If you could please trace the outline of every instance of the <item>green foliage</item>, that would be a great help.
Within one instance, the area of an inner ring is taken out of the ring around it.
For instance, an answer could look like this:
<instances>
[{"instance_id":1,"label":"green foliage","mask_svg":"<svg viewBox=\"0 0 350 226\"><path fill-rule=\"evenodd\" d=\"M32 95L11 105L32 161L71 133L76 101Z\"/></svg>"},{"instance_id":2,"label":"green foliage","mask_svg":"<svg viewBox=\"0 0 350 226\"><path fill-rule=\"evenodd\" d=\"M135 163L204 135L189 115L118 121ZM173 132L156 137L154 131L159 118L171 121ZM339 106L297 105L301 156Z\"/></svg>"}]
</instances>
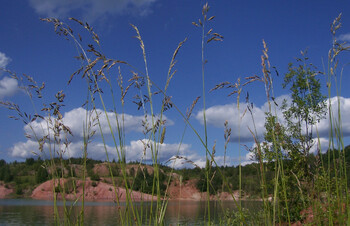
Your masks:
<instances>
[{"instance_id":1,"label":"green foliage","mask_svg":"<svg viewBox=\"0 0 350 226\"><path fill-rule=\"evenodd\" d=\"M42 183L48 180L49 179L49 175L46 169L47 168L41 167L39 167L36 172L36 183Z\"/></svg>"},{"instance_id":2,"label":"green foliage","mask_svg":"<svg viewBox=\"0 0 350 226\"><path fill-rule=\"evenodd\" d=\"M65 176L61 174L64 172L62 170L62 168L58 167L55 167L54 172L54 176L58 178Z\"/></svg>"},{"instance_id":3,"label":"green foliage","mask_svg":"<svg viewBox=\"0 0 350 226\"><path fill-rule=\"evenodd\" d=\"M0 162L0 167L2 167L6 165L6 161L3 159L1 159Z\"/></svg>"},{"instance_id":4,"label":"green foliage","mask_svg":"<svg viewBox=\"0 0 350 226\"><path fill-rule=\"evenodd\" d=\"M95 181L99 181L100 180L100 176L92 171L93 170L89 170L88 172L88 176L89 176L91 180Z\"/></svg>"},{"instance_id":5,"label":"green foliage","mask_svg":"<svg viewBox=\"0 0 350 226\"><path fill-rule=\"evenodd\" d=\"M246 225L263 225L262 223L264 220L264 216L262 211L252 211L243 208L241 212L234 210L227 209L225 210L223 218L220 224L221 225L234 226L238 225L242 225L243 220L244 221Z\"/></svg>"},{"instance_id":6,"label":"green foliage","mask_svg":"<svg viewBox=\"0 0 350 226\"><path fill-rule=\"evenodd\" d=\"M290 86L289 90L290 88L292 98L292 102L290 106L286 105L281 109L285 110L284 112L284 117L288 120L288 124L289 130L297 130L295 135L299 135L299 129L303 121L308 125L313 125L325 116L326 112L326 105L324 101L326 97L320 92L321 85L319 81L316 77L319 73L311 66L313 65L307 63L308 58L303 54L303 59L297 59L297 61L301 63L296 67L290 63L288 67L288 72L285 76L283 86L284 89ZM291 127L292 119L296 119L298 126L296 127Z\"/></svg>"},{"instance_id":7,"label":"green foliage","mask_svg":"<svg viewBox=\"0 0 350 226\"><path fill-rule=\"evenodd\" d=\"M10 165L6 164L6 163L4 160L1 164L3 165L1 166L0 167L0 180L3 180L5 182L11 182L14 178L13 173L11 171Z\"/></svg>"},{"instance_id":8,"label":"green foliage","mask_svg":"<svg viewBox=\"0 0 350 226\"><path fill-rule=\"evenodd\" d=\"M303 55L304 59L297 59L297 61L301 63L296 67L289 63L288 72L285 76L283 86L285 88L290 87L292 98L290 106L286 101L282 106L283 114L285 120L287 124L285 131L287 138L284 142L288 143L283 147L292 153L290 157L298 158L300 155L303 159L305 164L305 159L309 154L310 149L313 145L313 131L312 126L324 118L327 112L325 97L320 91L321 85L318 78L316 79L318 72L312 69L312 65L307 64L307 57Z\"/></svg>"},{"instance_id":9,"label":"green foliage","mask_svg":"<svg viewBox=\"0 0 350 226\"><path fill-rule=\"evenodd\" d=\"M49 177L47 170L41 166L42 160L36 160L31 165L32 168L26 168L27 163L8 163L0 160L0 179L7 183L13 181L19 185L28 187L40 183L45 182ZM243 177L242 184L242 188L245 194L254 196L259 195L261 191L261 187L259 179L259 165L255 163L246 165L241 168ZM153 173L149 174L147 170L138 170L136 175L131 167L128 175L135 177L133 189L151 194L154 176ZM206 191L206 187L204 169L196 168L191 169L185 168L176 170L174 172L183 176L183 182L190 179L199 179L196 186L201 191ZM238 166L227 167L219 167L229 184L229 187L233 190L239 190L239 170ZM228 192L227 187L223 185L222 179L216 171L216 167L212 167L210 177L211 181L210 192L212 194L222 191ZM285 178L287 185L288 193L296 195L289 199L291 203L295 202L293 199L300 196L300 192L297 186L298 182L293 174L287 174ZM265 163L268 193L273 194L274 172L274 163L272 159L270 163ZM331 169L334 167L333 162L333 156L336 157L335 162L340 161L342 154L337 150L331 150L321 155L322 161L326 162L324 167L328 168L328 156L330 156ZM167 174L163 173L163 168L167 171L167 167L163 167L159 172L160 184L161 191L164 192L166 188ZM310 167L310 172L315 173L317 169L315 167L317 159L314 155L309 155L307 162ZM94 164L92 160L89 167L92 169L87 172L93 181L98 181L102 179L98 174L93 173ZM344 154L346 158L348 174L350 172L350 146L345 148ZM286 169L291 169L292 162L286 154L283 163ZM118 175L119 165L115 163L112 167L113 174ZM70 189L64 188L66 193L72 192L72 186L67 186ZM14 172L22 176L13 177L12 172ZM34 169L34 176L30 170L29 169ZM62 172L59 168L58 173ZM348 186L350 185L348 181Z\"/></svg>"},{"instance_id":10,"label":"green foliage","mask_svg":"<svg viewBox=\"0 0 350 226\"><path fill-rule=\"evenodd\" d=\"M188 168L185 168L175 171L179 174L183 176L183 181L186 181L190 179L198 179L198 175L200 175L201 171L202 170L198 167L192 169Z\"/></svg>"},{"instance_id":11,"label":"green foliage","mask_svg":"<svg viewBox=\"0 0 350 226\"><path fill-rule=\"evenodd\" d=\"M17 184L15 188L15 191L16 195L23 195L23 190L22 185L18 184Z\"/></svg>"},{"instance_id":12,"label":"green foliage","mask_svg":"<svg viewBox=\"0 0 350 226\"><path fill-rule=\"evenodd\" d=\"M111 163L111 170L114 177L116 177L120 176L120 168L118 164L117 163L113 163L112 165Z\"/></svg>"},{"instance_id":13,"label":"green foliage","mask_svg":"<svg viewBox=\"0 0 350 226\"><path fill-rule=\"evenodd\" d=\"M25 162L26 165L30 166L34 164L35 162L34 158L27 158Z\"/></svg>"},{"instance_id":14,"label":"green foliage","mask_svg":"<svg viewBox=\"0 0 350 226\"><path fill-rule=\"evenodd\" d=\"M135 175L135 170L132 166L132 168L130 168L129 172L129 176L132 177L136 176Z\"/></svg>"},{"instance_id":15,"label":"green foliage","mask_svg":"<svg viewBox=\"0 0 350 226\"><path fill-rule=\"evenodd\" d=\"M153 173L151 176L149 173L145 166L142 171L140 168L137 171L133 184L133 189L137 191L141 191L145 193L151 194L152 193L153 179Z\"/></svg>"},{"instance_id":16,"label":"green foliage","mask_svg":"<svg viewBox=\"0 0 350 226\"><path fill-rule=\"evenodd\" d=\"M55 191L54 189L55 193L61 193L62 192L62 188L60 184L56 185L58 186L55 186Z\"/></svg>"},{"instance_id":17,"label":"green foliage","mask_svg":"<svg viewBox=\"0 0 350 226\"><path fill-rule=\"evenodd\" d=\"M154 173L150 174L149 173L146 167L144 167L142 171L140 168L137 171L137 172L133 181L133 190L140 191L145 193L152 194L153 185L155 177L154 178ZM166 189L166 176L160 169L159 174L159 185L160 193L163 195Z\"/></svg>"},{"instance_id":18,"label":"green foliage","mask_svg":"<svg viewBox=\"0 0 350 226\"><path fill-rule=\"evenodd\" d=\"M223 183L222 177L219 174L216 169L216 167L212 167L209 173L209 185L210 183L209 189L209 193L211 194L215 194L219 191L221 190ZM205 170L203 169L200 174L199 180L198 181L196 185L199 190L203 192L207 192L207 188L206 184L207 184L206 180Z\"/></svg>"},{"instance_id":19,"label":"green foliage","mask_svg":"<svg viewBox=\"0 0 350 226\"><path fill-rule=\"evenodd\" d=\"M263 146L264 154L263 158L269 162L274 162L277 164L271 164L272 170L276 171L279 167L283 166L283 174L280 174L278 181L280 189L279 191L280 209L281 216L286 220L288 214L288 219L295 221L300 220L300 211L309 206L308 194L312 194L312 185L313 175L312 166L310 160L310 150L314 144L313 139L313 130L312 126L325 117L326 111L325 97L320 92L321 85L319 81L316 77L318 73L311 64L307 63L308 58L303 54L303 59L297 59L298 65L294 66L290 63L288 67L288 72L284 78L283 88L288 88L291 92L291 101L284 100L281 109L283 113L283 118L286 123L285 125L280 124L278 118L270 113L266 113L266 119L265 126L266 130L264 138L266 142Z\"/></svg>"}]
</instances>

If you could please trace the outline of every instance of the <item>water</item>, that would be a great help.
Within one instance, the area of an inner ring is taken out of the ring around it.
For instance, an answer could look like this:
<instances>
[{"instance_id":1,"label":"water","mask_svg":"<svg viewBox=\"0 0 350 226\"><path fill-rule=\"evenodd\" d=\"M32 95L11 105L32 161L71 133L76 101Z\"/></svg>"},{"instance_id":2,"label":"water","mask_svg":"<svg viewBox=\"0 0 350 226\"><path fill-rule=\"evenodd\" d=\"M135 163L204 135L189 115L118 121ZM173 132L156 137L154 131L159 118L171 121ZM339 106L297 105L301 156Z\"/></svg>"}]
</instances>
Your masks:
<instances>
[{"instance_id":1,"label":"water","mask_svg":"<svg viewBox=\"0 0 350 226\"><path fill-rule=\"evenodd\" d=\"M27 199L5 199L0 201L0 225L54 225L54 220L53 215L54 209L52 201L35 200ZM184 225L203 225L207 215L207 203L194 201L169 201L165 216L165 225L177 224ZM119 218L118 207L115 203L109 202L85 202L85 214L84 225L116 225L120 224ZM235 205L233 201L226 201L222 202L210 202L211 218L215 222L220 222L223 214L226 209L235 210ZM142 204L143 222L147 222L148 217L146 215L150 212L151 204L149 202ZM242 204L247 208L252 209L256 209L262 206L260 202L246 201ZM75 217L81 208L81 203L76 203L73 207L71 220L75 223ZM63 215L63 203L59 201L58 208L62 217ZM135 207L141 213L141 204L136 202ZM122 203L120 209L125 210L125 203ZM67 206L73 205L73 203L68 203Z\"/></svg>"}]
</instances>

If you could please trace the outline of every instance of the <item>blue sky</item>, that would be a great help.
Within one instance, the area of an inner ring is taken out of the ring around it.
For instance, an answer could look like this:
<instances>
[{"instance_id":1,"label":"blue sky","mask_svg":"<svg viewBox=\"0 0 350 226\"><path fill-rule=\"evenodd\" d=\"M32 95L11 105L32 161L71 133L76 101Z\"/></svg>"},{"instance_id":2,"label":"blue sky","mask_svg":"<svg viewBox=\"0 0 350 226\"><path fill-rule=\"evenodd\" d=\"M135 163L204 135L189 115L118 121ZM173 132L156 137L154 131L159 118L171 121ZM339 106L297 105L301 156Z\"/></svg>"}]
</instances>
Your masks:
<instances>
[{"instance_id":1,"label":"blue sky","mask_svg":"<svg viewBox=\"0 0 350 226\"><path fill-rule=\"evenodd\" d=\"M68 156L81 157L82 131L85 112L81 107L87 96L86 82L78 76L67 86L70 75L80 67L80 62L73 58L78 54L73 42L55 34L52 24L41 21L38 18L56 17L72 26L74 32L82 34L84 47L93 42L82 28L66 18L73 17L88 22L100 38L101 50L107 57L125 61L134 66L140 73L145 71L142 54L136 35L130 24L134 24L138 27L145 45L149 74L154 84L164 87L171 57L179 42L187 39L177 55L176 73L171 82L167 93L184 114L196 96L202 96L201 57L201 30L191 24L198 21L204 1L184 0L173 1L155 0L73 0L34 0L12 1L0 0L0 67L16 72L20 75L24 73L33 77L37 82L46 84L43 100L35 101L36 109L42 109L42 103L54 102L54 94L61 90L66 94L65 105L61 110L65 121L74 134ZM327 68L327 56L332 44L330 24L342 12L342 27L336 36L340 41L350 41L350 3L346 1L276 1L209 1L209 16L216 16L207 26L224 37L223 42L212 42L205 48L205 56L208 61L205 67L206 99L208 131L208 146L212 147L216 141L216 156L219 164L223 164L224 146L224 123L227 119L233 132L228 148L228 164L238 164L241 149L241 162L249 161L249 153L237 142L239 133L243 144L252 147L252 139L247 127L252 128L250 115L244 116L240 122L236 104L236 96L227 97L230 91L225 89L213 92L208 91L217 84L226 81L235 83L239 77L243 81L246 76L261 75L262 39L268 44L270 64L278 69L280 76L274 76L274 90L277 100L288 98L288 91L281 88L281 83L289 62L295 63L295 57L300 57L300 51L307 49L310 60L321 72ZM183 143L179 149L179 144L186 124L174 108L165 112L167 123L166 139L160 150L161 160L163 164L180 150L179 154L203 167L206 152L191 129L187 128ZM25 138L24 134L30 130L20 121L14 121L7 117L13 113L4 108L0 108L0 157L8 161L21 160L33 156L31 152L38 152L36 141ZM141 124L143 113L132 101L137 90L133 89L126 95L125 114L126 142L127 160L138 160L142 159L144 137ZM11 101L19 104L24 112L34 113L30 100L18 87L18 83L3 72L0 76L0 101ZM263 84L256 83L245 87L242 93L241 114L244 110L245 94L249 91L250 101L254 103L254 117L261 139L263 134L264 114L266 110L266 98ZM346 116L350 113L349 68L345 66L349 61L349 54L345 53L340 57L339 72L344 65L341 94L344 136L350 136L350 120ZM202 137L204 133L202 118L203 97L201 98L193 111L190 121ZM103 159L105 156L98 133L89 146L89 157ZM323 146L327 146L328 121L322 121L319 126ZM116 69L110 73L118 101L117 73ZM123 66L121 70L125 81L132 77L131 68ZM106 85L104 98L109 110L113 108L111 98ZM112 158L116 158L110 136L107 135L108 150ZM161 97L155 97L155 112L159 114ZM326 92L326 76L320 76L323 91ZM38 129L41 125L38 121L33 126ZM121 105L117 104L117 112L121 112ZM101 104L97 102L97 108L101 110ZM331 97L336 96L333 90Z\"/></svg>"}]
</instances>

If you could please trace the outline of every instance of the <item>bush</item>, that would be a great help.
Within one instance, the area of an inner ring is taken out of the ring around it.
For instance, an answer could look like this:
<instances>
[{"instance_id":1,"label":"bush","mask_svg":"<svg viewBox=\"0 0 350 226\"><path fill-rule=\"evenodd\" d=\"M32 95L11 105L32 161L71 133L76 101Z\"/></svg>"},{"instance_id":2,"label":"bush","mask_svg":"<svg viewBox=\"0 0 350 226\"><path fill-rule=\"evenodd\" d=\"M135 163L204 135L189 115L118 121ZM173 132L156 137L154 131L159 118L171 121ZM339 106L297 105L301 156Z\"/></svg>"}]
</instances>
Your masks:
<instances>
[{"instance_id":1,"label":"bush","mask_svg":"<svg viewBox=\"0 0 350 226\"><path fill-rule=\"evenodd\" d=\"M90 175L90 179L94 181L99 181L100 180L100 176L98 174L92 173L94 174Z\"/></svg>"},{"instance_id":2,"label":"bush","mask_svg":"<svg viewBox=\"0 0 350 226\"><path fill-rule=\"evenodd\" d=\"M40 166L37 170L36 173L35 178L37 183L42 183L48 180L49 176L48 172L47 172L46 168L44 168Z\"/></svg>"},{"instance_id":3,"label":"bush","mask_svg":"<svg viewBox=\"0 0 350 226\"><path fill-rule=\"evenodd\" d=\"M21 185L16 185L15 191L16 193L16 195L23 195L23 190Z\"/></svg>"},{"instance_id":4,"label":"bush","mask_svg":"<svg viewBox=\"0 0 350 226\"><path fill-rule=\"evenodd\" d=\"M72 193L74 191L75 185L74 180L70 179L68 179L64 185L64 190L66 194Z\"/></svg>"},{"instance_id":5,"label":"bush","mask_svg":"<svg viewBox=\"0 0 350 226\"><path fill-rule=\"evenodd\" d=\"M13 181L14 178L9 166L10 165L5 165L1 167L0 168L0 180L3 180L5 182L9 182Z\"/></svg>"},{"instance_id":6,"label":"bush","mask_svg":"<svg viewBox=\"0 0 350 226\"><path fill-rule=\"evenodd\" d=\"M59 185L58 184L55 188L55 193L60 193L62 190L61 186Z\"/></svg>"},{"instance_id":7,"label":"bush","mask_svg":"<svg viewBox=\"0 0 350 226\"><path fill-rule=\"evenodd\" d=\"M214 166L210 171L209 176L210 181L211 179L209 186L209 192L210 194L214 194L219 191L218 190L222 188L223 181L221 176L216 170ZM205 169L203 169L200 174L200 177L196 185L197 189L198 189L202 192L206 192L207 190L207 180L205 172Z\"/></svg>"},{"instance_id":8,"label":"bush","mask_svg":"<svg viewBox=\"0 0 350 226\"><path fill-rule=\"evenodd\" d=\"M25 162L26 165L30 166L34 164L35 162L34 158L27 158Z\"/></svg>"},{"instance_id":9,"label":"bush","mask_svg":"<svg viewBox=\"0 0 350 226\"><path fill-rule=\"evenodd\" d=\"M132 177L136 176L135 175L135 170L132 166L132 168L130 168L129 172L129 176Z\"/></svg>"}]
</instances>

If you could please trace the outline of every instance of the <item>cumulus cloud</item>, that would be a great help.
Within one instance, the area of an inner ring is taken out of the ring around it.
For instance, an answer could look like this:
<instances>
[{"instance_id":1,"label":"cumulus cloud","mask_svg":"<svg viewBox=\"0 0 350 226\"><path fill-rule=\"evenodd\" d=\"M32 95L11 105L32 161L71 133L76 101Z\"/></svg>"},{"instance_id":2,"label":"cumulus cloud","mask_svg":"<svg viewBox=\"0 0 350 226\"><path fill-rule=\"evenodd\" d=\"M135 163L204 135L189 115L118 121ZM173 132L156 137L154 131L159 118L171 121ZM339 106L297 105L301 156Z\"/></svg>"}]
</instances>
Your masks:
<instances>
[{"instance_id":1,"label":"cumulus cloud","mask_svg":"<svg viewBox=\"0 0 350 226\"><path fill-rule=\"evenodd\" d=\"M1 100L6 96L11 96L16 93L19 89L18 86L18 82L16 79L12 78L5 76L7 77L3 77L0 81L0 100ZM3 68L4 70L11 60L11 59L4 54L5 53L0 52L0 68ZM1 76L2 72L0 69L0 74Z\"/></svg>"},{"instance_id":2,"label":"cumulus cloud","mask_svg":"<svg viewBox=\"0 0 350 226\"><path fill-rule=\"evenodd\" d=\"M243 142L253 141L253 137L249 129L254 131L254 123L259 137L262 137L264 131L265 117L265 112L267 112L269 108L268 102L260 107L254 106L252 111L254 122L249 112L246 112L243 117L244 112L247 107L246 103L240 103L240 109L238 109L236 104L216 105L211 107L206 110L206 114L207 124L215 127L222 128L224 127L224 123L227 119L228 125L232 130L231 135L231 141L238 141L238 137ZM280 107L284 99L290 100L290 96L284 95L275 99L275 101ZM203 111L199 111L195 117L199 122L203 124ZM282 115L280 110L276 113L280 119Z\"/></svg>"},{"instance_id":3,"label":"cumulus cloud","mask_svg":"<svg viewBox=\"0 0 350 226\"><path fill-rule=\"evenodd\" d=\"M5 77L0 80L0 100L7 96L11 96L15 94L19 89L18 86L18 82L16 79L8 77Z\"/></svg>"},{"instance_id":4,"label":"cumulus cloud","mask_svg":"<svg viewBox=\"0 0 350 226\"><path fill-rule=\"evenodd\" d=\"M348 34L343 34L338 37L339 40L342 41L350 41L350 33L346 33Z\"/></svg>"},{"instance_id":5,"label":"cumulus cloud","mask_svg":"<svg viewBox=\"0 0 350 226\"><path fill-rule=\"evenodd\" d=\"M5 53L0 52L0 68L6 68L6 67L9 63L11 60L11 59L4 54Z\"/></svg>"},{"instance_id":6,"label":"cumulus cloud","mask_svg":"<svg viewBox=\"0 0 350 226\"><path fill-rule=\"evenodd\" d=\"M157 0L90 0L49 0L51 1L43 0L29 0L30 4L35 10L39 14L49 17L65 17L77 12L80 13L81 17L85 20L91 21L105 17L107 15L121 14L128 13L140 15L145 15L151 12L150 6Z\"/></svg>"},{"instance_id":7,"label":"cumulus cloud","mask_svg":"<svg viewBox=\"0 0 350 226\"><path fill-rule=\"evenodd\" d=\"M206 165L206 158L204 155L200 155L197 153L190 152L186 151L184 155L176 156L175 155L170 158L169 159L166 163L169 167L180 168L192 168L197 167L204 168ZM244 156L244 154L240 157L227 156L219 155L214 157L215 163L213 161L212 165L215 166L235 166L240 165L238 164L245 165L250 164L254 162L253 155L255 155L251 152L247 152Z\"/></svg>"},{"instance_id":8,"label":"cumulus cloud","mask_svg":"<svg viewBox=\"0 0 350 226\"><path fill-rule=\"evenodd\" d=\"M37 152L39 147L38 143L32 140L28 140L25 142L19 142L14 145L10 150L10 154L12 157L16 157L24 159L26 158L33 157L35 152Z\"/></svg>"},{"instance_id":9,"label":"cumulus cloud","mask_svg":"<svg viewBox=\"0 0 350 226\"><path fill-rule=\"evenodd\" d=\"M84 144L83 141L72 142L66 147L65 145L57 146L45 144L42 152L39 151L39 146L38 142L32 140L28 140L25 142L17 142L10 150L10 154L12 157L25 159L30 157L39 156L46 158L62 156L65 158L76 157L83 157L83 148ZM175 168L192 168L197 167L204 168L206 164L206 160L205 156L199 154L192 149L190 144L168 143L162 143L164 144L157 143L158 157L159 162ZM154 147L155 143L144 139L142 140L134 140L124 147L127 161L141 161L145 163L152 163L152 151L151 146ZM87 147L87 152L88 158L102 160L106 160L106 150L110 159L118 159L117 149L113 146L97 142L90 142ZM225 165L235 165L239 164L239 158L227 156L226 159ZM241 164L244 165L252 162L250 153L249 153L241 157ZM216 156L215 159L216 163L220 166L224 165L224 156Z\"/></svg>"},{"instance_id":10,"label":"cumulus cloud","mask_svg":"<svg viewBox=\"0 0 350 226\"><path fill-rule=\"evenodd\" d=\"M205 167L205 162L206 164L205 157L197 155L198 154L193 154L191 155L185 155L187 156L181 155L174 155L170 157L166 163L169 167L176 168L191 168L198 167L202 168Z\"/></svg>"},{"instance_id":11,"label":"cumulus cloud","mask_svg":"<svg viewBox=\"0 0 350 226\"><path fill-rule=\"evenodd\" d=\"M108 112L106 117L105 112L98 108L95 112L88 112L83 108L79 108L75 108L68 112L64 113L62 121L65 126L69 127L73 134L73 137L69 137L74 141L81 140L84 136L84 126L91 125L91 131L96 131L96 135L100 135L100 130L97 121L96 112L98 116L100 127L101 125L102 133L107 137L111 135L109 124L109 122L113 130L114 134L117 134L118 125L117 121L116 116L113 112ZM119 128L124 128L125 133L132 132L141 132L145 129L142 125L145 120L145 116L136 116L128 114L124 114L124 120L122 120L122 115L117 116L119 124ZM38 120L26 125L24 128L26 134L33 138L35 136L39 137L43 137L48 135L52 136L53 131L47 128L52 128L52 125L50 125L50 121L47 117L45 120ZM167 125L171 125L174 123L163 115L163 120L165 120ZM147 116L148 120L150 120L152 116ZM86 122L86 117L88 119Z\"/></svg>"},{"instance_id":12,"label":"cumulus cloud","mask_svg":"<svg viewBox=\"0 0 350 226\"><path fill-rule=\"evenodd\" d=\"M158 159L161 163L166 161L174 155L179 154L177 155L182 155L187 154L190 152L191 146L187 144L181 144L181 146L177 143L172 144L162 143L164 144L157 143L153 143L155 142L149 140L143 139L144 140L131 141L129 145L125 148L126 152L126 156L130 161L143 159L145 161L151 161L152 159L152 151L154 155L154 150L158 150L157 155L158 155Z\"/></svg>"},{"instance_id":13,"label":"cumulus cloud","mask_svg":"<svg viewBox=\"0 0 350 226\"><path fill-rule=\"evenodd\" d=\"M315 138L314 137L313 142L314 143L310 150L310 153L317 154L319 150L321 153L325 153L328 149L329 145L329 140L326 138L321 137L318 139L319 138Z\"/></svg>"},{"instance_id":14,"label":"cumulus cloud","mask_svg":"<svg viewBox=\"0 0 350 226\"><path fill-rule=\"evenodd\" d=\"M74 142L70 143L67 147L64 144L60 145L50 145L49 143L45 143L43 147L42 152L39 149L39 143L36 141L28 139L26 142L19 142L15 144L10 150L10 155L13 157L25 159L30 157L39 156L43 158L50 158L50 156L55 157L63 156L64 158L75 157L83 157L83 145L84 145L82 141ZM90 143L88 146L88 157L96 159L103 159L103 153L105 157L105 152L103 144L97 143ZM108 153L111 153L111 147L107 146Z\"/></svg>"},{"instance_id":15,"label":"cumulus cloud","mask_svg":"<svg viewBox=\"0 0 350 226\"><path fill-rule=\"evenodd\" d=\"M346 116L350 115L350 98L340 97L333 97L329 99L331 100L327 100L327 108L331 108L332 115L332 119L333 131L336 126L341 124L342 132L344 137L346 137L350 136L350 118ZM328 137L331 127L330 120L330 116L328 113L326 118L321 120L317 125L318 132L321 137ZM338 108L340 112L341 117L339 120L338 116ZM339 109L338 107L338 102L339 104ZM341 123L340 121L341 118Z\"/></svg>"},{"instance_id":16,"label":"cumulus cloud","mask_svg":"<svg viewBox=\"0 0 350 226\"><path fill-rule=\"evenodd\" d=\"M230 128L232 128L231 141L236 142L239 136L242 142L249 142L253 141L253 137L248 128L254 130L254 123L258 134L261 141L265 130L264 126L265 122L265 112L268 112L268 103L266 103L260 107L254 107L252 111L254 120L253 124L252 116L248 112L242 117L244 110L247 106L245 103L240 105L240 113L238 110L236 104L218 105L213 106L207 109L206 112L207 124L219 128L223 128L225 120L227 120ZM338 117L338 101L340 105L341 124L344 137L350 136L350 118L345 116L350 115L350 98L340 97L333 97L326 101L327 110L331 104L332 114L332 119L333 127L340 124L340 121ZM312 128L314 137L317 137L316 128L317 128L319 136L324 138L328 138L331 127L329 116L329 113L328 115ZM289 104L291 100L290 97L284 95L277 98L275 101L280 107L284 98ZM280 123L284 124L283 115L281 110L277 107L276 113ZM196 119L203 123L203 111L199 111L196 116Z\"/></svg>"},{"instance_id":17,"label":"cumulus cloud","mask_svg":"<svg viewBox=\"0 0 350 226\"><path fill-rule=\"evenodd\" d=\"M205 167L206 162L205 153L199 153L188 144L171 143L155 144L154 141L142 140L132 140L124 146L127 161L135 161L152 162L152 151L151 147L157 146L159 162L177 168L192 167L196 166ZM82 108L77 108L65 113L62 119L66 125L70 127L75 136L66 150L63 144L60 150L64 150L64 157L82 157L83 139L82 131L87 112ZM237 109L233 103L232 105L228 105L214 106L208 109L207 113L208 125L223 127L224 120L228 120L233 132L232 139L237 139L238 133L234 133L234 127L239 125L239 118ZM350 115L350 98L338 97L334 97L326 104L331 106L333 117L337 116L338 102L340 103L340 111L342 116L342 127L344 136L350 136L350 118L345 116ZM97 139L88 144L88 157L102 160L106 159L106 150L109 155L110 159L118 159L116 148L112 145L104 145ZM315 153L319 147L323 152L327 151L328 146L330 125L328 116L317 125L320 139L314 139L315 143L310 152ZM36 141L32 140L25 142L20 142L16 144L11 148L10 153L12 157L26 158L32 156L32 152L38 152L39 147ZM264 129L265 112L268 108L267 102L260 107L253 107L254 118L258 133L262 136ZM126 114L124 122L125 126L125 131L132 132L141 132L143 116L135 116ZM242 153L241 159L227 155L225 165L236 165L240 163L244 165L254 162L252 152ZM241 136L245 136L243 140L251 141L252 137L247 127L253 128L251 117L248 113L242 118L241 125ZM104 133L110 134L107 119L102 111L98 109L100 122ZM40 135L41 130L47 131L47 125L42 121L36 121L29 125ZM114 129L116 129L116 125L115 115L109 112L108 116ZM215 160L219 166L224 165L224 156L216 156ZM279 106L286 96L282 96L275 100ZM197 120L202 120L202 111L196 115ZM47 144L44 148L45 155L49 157ZM339 119L335 117L332 120L334 124L339 123ZM30 128L28 124L25 128L26 132L30 132ZM281 116L281 112L277 110L277 115ZM244 109L243 103L240 108ZM314 136L316 136L315 128L314 130ZM173 123L168 119L169 124Z\"/></svg>"},{"instance_id":18,"label":"cumulus cloud","mask_svg":"<svg viewBox=\"0 0 350 226\"><path fill-rule=\"evenodd\" d=\"M57 156L61 155L66 158L73 157L83 157L83 149L84 145L83 141L72 142L66 147L63 143L61 146L57 145L51 145L51 148L47 142L44 146L43 152L39 152L39 146L38 142L32 140L28 140L25 142L17 142L10 150L10 155L13 157L24 158L33 157L35 154L47 158L52 155ZM124 149L127 161L135 161L152 162L152 150L154 150L155 145L154 141L142 140L137 140L131 141L128 145L124 146ZM159 162L163 162L164 163L174 155L187 155L191 157L197 157L190 154L193 153L189 144L181 144L176 143L172 144L164 143L163 144L157 143L158 157ZM117 148L110 145L97 142L90 142L87 148L88 158L103 160L106 160L106 150L110 159L118 158ZM118 146L119 154L120 150Z\"/></svg>"}]
</instances>

